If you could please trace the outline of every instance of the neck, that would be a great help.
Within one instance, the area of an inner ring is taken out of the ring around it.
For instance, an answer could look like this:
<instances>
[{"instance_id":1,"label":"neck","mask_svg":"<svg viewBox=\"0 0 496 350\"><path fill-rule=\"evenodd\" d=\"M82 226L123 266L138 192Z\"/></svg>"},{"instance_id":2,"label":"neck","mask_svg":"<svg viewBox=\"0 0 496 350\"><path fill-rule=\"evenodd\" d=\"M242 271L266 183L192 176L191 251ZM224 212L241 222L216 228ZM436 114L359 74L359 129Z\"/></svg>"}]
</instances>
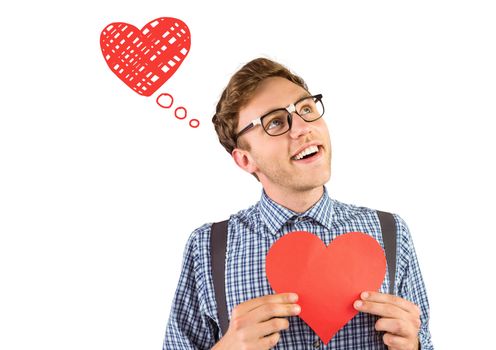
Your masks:
<instances>
[{"instance_id":1,"label":"neck","mask_svg":"<svg viewBox=\"0 0 496 350\"><path fill-rule=\"evenodd\" d=\"M322 196L324 191L324 187L320 186L312 189L299 191L289 191L286 189L270 189L264 188L267 195L275 202L295 212L299 213L303 213L314 205Z\"/></svg>"}]
</instances>

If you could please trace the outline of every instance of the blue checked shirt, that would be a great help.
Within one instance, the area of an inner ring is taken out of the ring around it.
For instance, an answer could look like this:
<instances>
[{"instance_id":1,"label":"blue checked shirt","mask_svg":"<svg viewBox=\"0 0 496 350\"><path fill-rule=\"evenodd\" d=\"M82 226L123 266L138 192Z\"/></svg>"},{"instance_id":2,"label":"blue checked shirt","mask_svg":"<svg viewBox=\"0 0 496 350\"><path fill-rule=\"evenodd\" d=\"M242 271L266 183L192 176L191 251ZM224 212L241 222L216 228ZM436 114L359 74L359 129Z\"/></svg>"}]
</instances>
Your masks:
<instances>
[{"instance_id":1,"label":"blue checked shirt","mask_svg":"<svg viewBox=\"0 0 496 350\"><path fill-rule=\"evenodd\" d=\"M261 200L256 204L231 216L229 221L225 271L226 295L229 316L235 306L250 299L275 293L268 283L265 272L265 257L272 244L286 233L293 231L308 231L314 233L327 245L336 237L348 232L359 231L369 234L383 246L380 224L376 212L370 209L342 203L330 198L325 187L323 195L316 204L304 213L298 214L272 201L263 190ZM172 305L163 346L163 350L196 349L211 349L221 336L217 312L211 268L210 243L211 223L201 226L192 233L186 245L181 275ZM307 324L298 317L289 317L289 329L282 331L280 340L274 349L387 349L382 340L383 333L375 331L374 326L378 316L358 312L325 346ZM433 349L430 333L428 328L429 308L426 292L408 227L399 216L394 215L397 228L397 262L395 294L416 304L421 308L421 327L419 335L422 350ZM379 291L388 293L389 277L387 273Z\"/></svg>"}]
</instances>

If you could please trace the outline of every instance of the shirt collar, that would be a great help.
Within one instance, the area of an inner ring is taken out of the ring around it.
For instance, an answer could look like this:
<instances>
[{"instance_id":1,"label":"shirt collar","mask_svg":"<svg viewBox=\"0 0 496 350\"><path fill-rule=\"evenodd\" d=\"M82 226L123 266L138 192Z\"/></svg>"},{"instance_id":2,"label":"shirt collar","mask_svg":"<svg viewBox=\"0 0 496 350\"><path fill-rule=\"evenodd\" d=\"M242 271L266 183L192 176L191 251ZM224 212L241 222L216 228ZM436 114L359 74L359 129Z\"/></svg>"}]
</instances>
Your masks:
<instances>
[{"instance_id":1,"label":"shirt collar","mask_svg":"<svg viewBox=\"0 0 496 350\"><path fill-rule=\"evenodd\" d=\"M331 229L331 217L332 201L328 195L325 185L323 193L321 197L313 206L303 213L297 213L275 202L268 196L263 189L261 199L259 202L259 209L262 221L266 224L271 234L275 235L288 220L294 217L308 217L313 219L321 224L328 229Z\"/></svg>"}]
</instances>

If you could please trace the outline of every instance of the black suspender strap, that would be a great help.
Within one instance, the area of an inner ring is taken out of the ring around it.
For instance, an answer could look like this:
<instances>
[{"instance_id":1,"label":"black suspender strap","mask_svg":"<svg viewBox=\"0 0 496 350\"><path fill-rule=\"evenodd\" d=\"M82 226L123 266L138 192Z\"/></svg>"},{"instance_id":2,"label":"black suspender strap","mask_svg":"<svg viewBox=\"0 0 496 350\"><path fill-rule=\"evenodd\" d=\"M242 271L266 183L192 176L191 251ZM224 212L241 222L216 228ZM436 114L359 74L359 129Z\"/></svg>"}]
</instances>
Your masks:
<instances>
[{"instance_id":1,"label":"black suspender strap","mask_svg":"<svg viewBox=\"0 0 496 350\"><path fill-rule=\"evenodd\" d=\"M394 294L395 275L396 267L396 239L397 231L395 221L393 215L390 213L379 211L377 212L381 227L382 235L388 268L389 278L389 294Z\"/></svg>"},{"instance_id":2,"label":"black suspender strap","mask_svg":"<svg viewBox=\"0 0 496 350\"><path fill-rule=\"evenodd\" d=\"M225 290L225 261L227 242L228 224L228 220L212 224L210 241L211 245L211 259L214 290L216 298L217 308L222 335L226 334L229 325L228 314Z\"/></svg>"},{"instance_id":3,"label":"black suspender strap","mask_svg":"<svg viewBox=\"0 0 496 350\"><path fill-rule=\"evenodd\" d=\"M217 308L222 335L226 334L229 324L228 314L225 290L225 261L227 244L228 220L212 224L210 241L211 243L211 255L212 273L214 286L214 290L216 297ZM396 226L394 218L392 214L387 212L377 211L378 216L381 228L389 276L389 293L394 294L395 275L396 267Z\"/></svg>"}]
</instances>

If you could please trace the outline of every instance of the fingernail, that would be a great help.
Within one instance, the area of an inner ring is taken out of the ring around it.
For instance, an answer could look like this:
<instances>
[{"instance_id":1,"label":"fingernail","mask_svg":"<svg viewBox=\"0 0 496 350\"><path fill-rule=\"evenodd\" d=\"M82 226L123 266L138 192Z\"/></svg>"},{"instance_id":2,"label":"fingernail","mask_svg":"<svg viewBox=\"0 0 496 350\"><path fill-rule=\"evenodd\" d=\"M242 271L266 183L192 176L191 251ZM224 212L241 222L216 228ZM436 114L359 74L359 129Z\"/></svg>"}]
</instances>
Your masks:
<instances>
[{"instance_id":1,"label":"fingernail","mask_svg":"<svg viewBox=\"0 0 496 350\"><path fill-rule=\"evenodd\" d=\"M364 299L367 299L369 297L369 293L367 292L363 292L361 296L363 300Z\"/></svg>"},{"instance_id":2,"label":"fingernail","mask_svg":"<svg viewBox=\"0 0 496 350\"><path fill-rule=\"evenodd\" d=\"M296 302L298 299L298 295L294 293L290 293L292 294L289 294L289 301L292 302Z\"/></svg>"},{"instance_id":3,"label":"fingernail","mask_svg":"<svg viewBox=\"0 0 496 350\"><path fill-rule=\"evenodd\" d=\"M357 300L354 304L355 308L361 308L363 304L363 302L358 300L358 302Z\"/></svg>"},{"instance_id":4,"label":"fingernail","mask_svg":"<svg viewBox=\"0 0 496 350\"><path fill-rule=\"evenodd\" d=\"M301 308L299 305L295 305L294 307L293 305L293 309L294 313L298 314L299 312L300 314Z\"/></svg>"}]
</instances>

